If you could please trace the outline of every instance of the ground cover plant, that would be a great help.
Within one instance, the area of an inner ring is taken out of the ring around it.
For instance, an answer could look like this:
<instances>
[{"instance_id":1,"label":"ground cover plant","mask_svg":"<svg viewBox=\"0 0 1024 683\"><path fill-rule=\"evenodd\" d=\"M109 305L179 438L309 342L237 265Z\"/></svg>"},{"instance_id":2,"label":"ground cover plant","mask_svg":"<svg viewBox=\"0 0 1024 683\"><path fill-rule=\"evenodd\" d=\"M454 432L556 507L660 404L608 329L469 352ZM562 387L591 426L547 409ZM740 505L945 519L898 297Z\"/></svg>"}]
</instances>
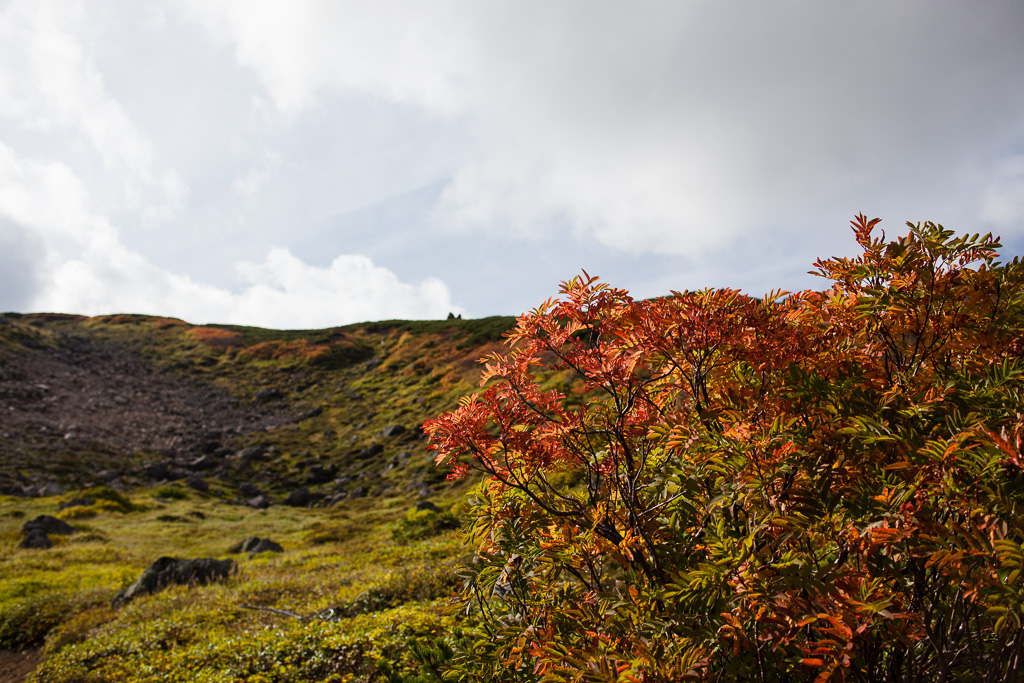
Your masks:
<instances>
[{"instance_id":1,"label":"ground cover plant","mask_svg":"<svg viewBox=\"0 0 1024 683\"><path fill-rule=\"evenodd\" d=\"M263 681L368 680L377 675L375 661L384 658L400 667L411 667L408 642L420 638L428 640L451 628L451 618L443 613L456 584L455 566L464 548L451 532L425 533L398 546L390 538L405 520L409 501L396 498L361 499L327 509L278 508L255 510L193 491L163 499L166 490L156 489L131 498L120 496L126 507L102 506L85 518L64 514L85 508L75 506L60 513L79 530L74 534L54 538L56 546L47 550L14 550L24 520L53 512L54 498L0 499L0 543L13 550L0 560L0 650L42 646L44 659L31 680L53 683L103 681ZM235 559L238 571L225 582L203 586L177 586L113 607L112 598L160 555ZM250 535L273 538L285 548L283 553L261 553L252 557L229 553L229 545Z\"/></svg>"},{"instance_id":2,"label":"ground cover plant","mask_svg":"<svg viewBox=\"0 0 1024 683\"><path fill-rule=\"evenodd\" d=\"M463 571L462 606L476 621L421 655L420 679L384 668L389 679L475 681L1013 681L1024 662L1024 550L1024 401L1024 264L998 261L999 242L991 236L958 236L934 223L911 225L909 234L889 241L872 220L859 215L852 225L861 254L817 261L814 272L832 282L825 291L775 292L758 299L728 289L685 292L641 302L584 274L564 284L561 297L520 318L505 350L488 357L481 390L426 425L440 461L457 477L474 470L488 476L467 513L476 555Z\"/></svg>"}]
</instances>

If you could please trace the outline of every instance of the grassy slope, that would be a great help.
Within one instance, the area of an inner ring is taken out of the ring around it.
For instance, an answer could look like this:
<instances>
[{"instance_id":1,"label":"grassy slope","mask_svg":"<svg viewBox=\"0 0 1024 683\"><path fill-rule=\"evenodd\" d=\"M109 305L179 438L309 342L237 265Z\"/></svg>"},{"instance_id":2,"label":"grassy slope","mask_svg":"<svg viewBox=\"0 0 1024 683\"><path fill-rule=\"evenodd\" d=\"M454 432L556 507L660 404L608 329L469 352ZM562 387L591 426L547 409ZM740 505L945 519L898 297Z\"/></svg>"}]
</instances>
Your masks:
<instances>
[{"instance_id":1,"label":"grassy slope","mask_svg":"<svg viewBox=\"0 0 1024 683\"><path fill-rule=\"evenodd\" d=\"M130 512L103 505L63 513L82 533L55 539L51 550L16 550L21 524L39 514L55 514L57 498L0 500L0 647L17 648L45 642L46 661L36 674L38 681L224 680L228 681L370 680L377 656L400 662L407 654L407 640L451 629L452 621L438 610L454 586L453 566L465 550L450 531L402 546L392 541L396 531L416 531L405 520L422 487L429 486L444 518L448 507L457 509L471 483L446 486L418 440L386 438L381 433L388 424L413 425L455 404L457 398L473 388L478 357L493 345L512 320L374 323L320 331L284 332L218 325L225 334L173 320L135 316L103 317L25 316L18 319L18 339L9 334L4 342L9 353L19 351L27 337L30 347L60 344L62 334L82 334L131 347L162 368L211 381L249 402L261 388L277 388L298 415L319 407L319 414L272 431L232 437L231 448L260 444L274 446L274 457L234 468L206 494L181 488L133 489ZM201 588L174 588L114 611L109 600L160 555L227 557L228 546L250 535L269 537L286 547L283 555L237 556L239 573L225 584ZM234 481L245 479L279 492L301 479L309 464L332 464L363 485L369 495L328 508L297 509L276 505L263 512L235 504ZM299 620L242 606L272 607L306 616L333 606L345 617L339 621ZM371 458L359 457L374 443L385 449ZM416 457L398 457L414 449Z\"/></svg>"}]
</instances>

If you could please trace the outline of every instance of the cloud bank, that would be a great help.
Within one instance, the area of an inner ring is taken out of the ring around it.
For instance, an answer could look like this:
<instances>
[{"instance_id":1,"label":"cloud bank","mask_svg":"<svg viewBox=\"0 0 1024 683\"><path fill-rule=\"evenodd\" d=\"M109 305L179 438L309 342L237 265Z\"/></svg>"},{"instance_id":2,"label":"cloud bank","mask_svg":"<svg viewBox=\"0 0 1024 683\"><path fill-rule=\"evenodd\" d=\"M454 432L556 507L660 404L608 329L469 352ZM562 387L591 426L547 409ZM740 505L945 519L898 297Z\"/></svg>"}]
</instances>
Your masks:
<instances>
[{"instance_id":1,"label":"cloud bank","mask_svg":"<svg viewBox=\"0 0 1024 683\"><path fill-rule=\"evenodd\" d=\"M1013 244L1024 243L1024 45L1024 6L1017 0L993 0L982 7L953 0L871 1L842 5L802 1L718 3L674 0L463 3L446 0L382 0L373 3L251 0L7 0L0 10L0 309L161 313L197 320L308 328L374 318L517 313L552 293L558 281L595 266L642 297L684 287L737 284L759 292L799 284L775 277L851 247L845 225L857 211L883 217L889 230L907 220L935 220L960 231L999 231Z\"/></svg>"},{"instance_id":2,"label":"cloud bank","mask_svg":"<svg viewBox=\"0 0 1024 683\"><path fill-rule=\"evenodd\" d=\"M1018 231L1022 212L1006 197L1008 156L1024 142L1024 42L1014 37L1024 23L1024 6L1009 0L978 7L951 1L871 2L842 5L802 2L764 3L647 2L475 3L390 1L366 5L302 1L283 14L271 0L228 0L218 3L194 2L190 10L212 36L232 46L239 62L257 74L280 111L296 117L329 91L363 92L395 102L413 103L443 117L463 117L476 141L472 152L457 166L437 208L437 220L472 230L542 231L559 217L577 234L617 249L680 254L703 253L726 246L768 223L806 231L821 217L847 217L862 209L902 220L946 216L965 221L981 219Z\"/></svg>"}]
</instances>

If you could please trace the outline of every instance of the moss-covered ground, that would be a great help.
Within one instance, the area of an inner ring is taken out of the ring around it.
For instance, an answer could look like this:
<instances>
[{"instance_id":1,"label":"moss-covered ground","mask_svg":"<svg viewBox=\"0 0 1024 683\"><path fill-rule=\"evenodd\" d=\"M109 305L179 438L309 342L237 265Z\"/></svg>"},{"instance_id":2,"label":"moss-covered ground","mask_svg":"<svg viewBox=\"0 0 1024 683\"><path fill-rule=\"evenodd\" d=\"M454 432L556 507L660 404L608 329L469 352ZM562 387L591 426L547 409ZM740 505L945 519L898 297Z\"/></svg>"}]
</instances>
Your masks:
<instances>
[{"instance_id":1,"label":"moss-covered ground","mask_svg":"<svg viewBox=\"0 0 1024 683\"><path fill-rule=\"evenodd\" d=\"M55 514L55 499L0 498L0 648L15 649L43 645L44 661L31 680L51 682L120 681L269 681L372 680L379 657L400 664L406 657L409 638L426 638L452 627L452 617L442 614L456 583L454 569L466 551L454 533L439 525L410 524L423 516L451 519L451 510L416 513L403 498L364 498L327 509L275 507L260 511L192 491L175 498L158 497L167 490L136 491L128 512L111 505L70 508L59 514L79 530L68 536L53 535L54 547L46 550L15 549L24 522L40 514ZM110 601L159 556L234 558L238 570L227 582L205 586L173 587L114 609ZM231 544L253 535L277 540L285 551L248 556L228 553ZM458 508L457 495L441 502Z\"/></svg>"}]
</instances>

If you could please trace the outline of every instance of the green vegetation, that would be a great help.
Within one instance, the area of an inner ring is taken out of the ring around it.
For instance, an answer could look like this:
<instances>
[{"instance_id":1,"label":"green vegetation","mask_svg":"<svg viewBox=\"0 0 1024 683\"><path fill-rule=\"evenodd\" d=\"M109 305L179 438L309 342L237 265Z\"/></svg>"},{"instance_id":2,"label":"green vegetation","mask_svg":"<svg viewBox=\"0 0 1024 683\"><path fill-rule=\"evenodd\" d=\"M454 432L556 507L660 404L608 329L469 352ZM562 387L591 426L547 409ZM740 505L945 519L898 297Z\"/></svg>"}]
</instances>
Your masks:
<instances>
[{"instance_id":1,"label":"green vegetation","mask_svg":"<svg viewBox=\"0 0 1024 683\"><path fill-rule=\"evenodd\" d=\"M501 345L512 319L377 322L317 331L276 331L139 316L20 316L0 331L0 363L7 369L32 353L65 353L78 334L135 349L163 374L216 385L236 398L252 425L219 430L198 445L209 482L140 482L139 469L126 471L128 494L105 472L109 485L46 498L0 498L0 614L0 648L44 647L37 682L162 681L464 683L739 681L1013 681L1024 655L1024 416L1024 263L1002 263L992 236L960 237L930 222L891 242L872 233L876 222L859 215L853 226L862 255L814 263L830 289L751 298L733 290L688 291L641 302L586 275L563 284L562 297L519 319ZM159 556L234 558L238 572L212 585L171 587L115 608L110 600ZM60 511L79 531L54 537L52 549L15 549L25 521L55 513L57 501L88 496L93 502ZM250 506L240 494L254 487L279 497L302 481L324 507ZM285 551L230 555L229 547L253 535L279 542ZM122 462L153 461L155 448L124 451L100 442L88 448ZM421 424L446 468L436 468L421 436ZM46 388L18 388L42 402ZM71 446L64 445L65 467L75 467ZM480 388L478 357L489 362Z\"/></svg>"},{"instance_id":2,"label":"green vegetation","mask_svg":"<svg viewBox=\"0 0 1024 683\"><path fill-rule=\"evenodd\" d=\"M102 681L268 681L367 680L376 674L375 660L382 658L409 669L409 640L435 637L452 629L452 619L441 610L457 586L455 567L465 551L450 531L399 547L391 543L389 530L405 518L407 502L397 498L363 499L328 509L273 508L264 512L203 497L169 498L156 488L131 499L119 495L129 510L95 507L96 515L85 521L71 520L79 533L54 537L54 549L5 552L0 562L0 648L44 645L45 660L34 679L48 683ZM158 556L233 558L240 564L236 575L224 583L201 587L172 587L118 609L110 608L111 599ZM53 512L54 499L0 499L0 543L13 550L24 520ZM250 535L272 538L285 548L284 554L263 553L251 559L227 554L228 546ZM107 501L114 497L104 491L82 492ZM258 608L269 608L307 617L301 619ZM330 539L316 538L329 529Z\"/></svg>"}]
</instances>

